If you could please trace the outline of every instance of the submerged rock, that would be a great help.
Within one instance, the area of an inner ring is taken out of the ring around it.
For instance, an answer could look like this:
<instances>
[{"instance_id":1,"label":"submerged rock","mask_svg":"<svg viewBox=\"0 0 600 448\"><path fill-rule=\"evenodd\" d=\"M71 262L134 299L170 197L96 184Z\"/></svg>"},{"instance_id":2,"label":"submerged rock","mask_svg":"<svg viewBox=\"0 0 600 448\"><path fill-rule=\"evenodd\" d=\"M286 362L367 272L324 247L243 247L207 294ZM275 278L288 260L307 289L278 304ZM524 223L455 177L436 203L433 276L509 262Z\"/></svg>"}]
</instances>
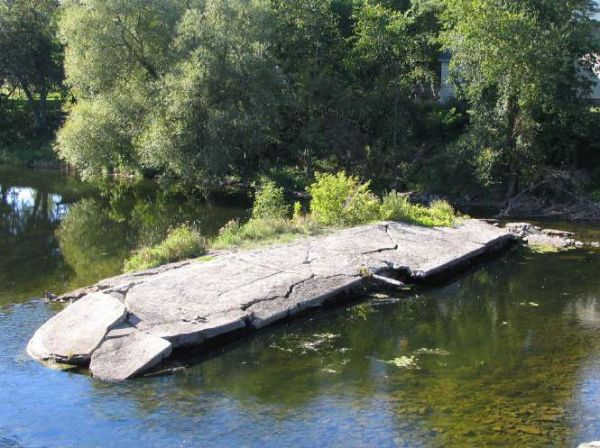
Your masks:
<instances>
[{"instance_id":1,"label":"submerged rock","mask_svg":"<svg viewBox=\"0 0 600 448\"><path fill-rule=\"evenodd\" d=\"M70 305L48 321L34 334L27 347L27 351L30 356L39 360L50 360L70 364L86 364L90 359L93 353L102 342L108 331L125 320L127 315L125 307L118 299L102 293L93 293Z\"/></svg>"},{"instance_id":2,"label":"submerged rock","mask_svg":"<svg viewBox=\"0 0 600 448\"><path fill-rule=\"evenodd\" d=\"M505 225L505 228L520 238L530 246L535 252L542 253L549 253L558 252L565 249L578 248L583 248L586 244L582 242L574 239L575 235L573 232L553 229L544 229L534 226L529 223L520 223L509 223ZM593 247L600 247L599 242L590 242L586 245Z\"/></svg>"}]
</instances>

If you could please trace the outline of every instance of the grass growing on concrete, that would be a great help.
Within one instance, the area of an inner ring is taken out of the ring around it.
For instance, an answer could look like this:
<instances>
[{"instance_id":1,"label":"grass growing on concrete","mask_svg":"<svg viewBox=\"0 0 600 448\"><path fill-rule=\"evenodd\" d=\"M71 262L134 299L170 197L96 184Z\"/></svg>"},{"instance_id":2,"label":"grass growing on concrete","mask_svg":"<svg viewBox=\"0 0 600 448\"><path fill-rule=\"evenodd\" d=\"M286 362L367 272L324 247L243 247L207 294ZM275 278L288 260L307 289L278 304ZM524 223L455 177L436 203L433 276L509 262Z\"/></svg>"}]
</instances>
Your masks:
<instances>
[{"instance_id":1,"label":"grass growing on concrete","mask_svg":"<svg viewBox=\"0 0 600 448\"><path fill-rule=\"evenodd\" d=\"M303 236L317 235L323 231L322 227L312 220L308 219L281 219L252 219L242 225L239 221L231 221L221 229L216 239L212 241L211 248L216 249L226 249L239 247L244 248L249 248L274 243L286 243Z\"/></svg>"},{"instance_id":2,"label":"grass growing on concrete","mask_svg":"<svg viewBox=\"0 0 600 448\"><path fill-rule=\"evenodd\" d=\"M318 175L315 183L307 189L311 194L310 213L304 214L300 203L295 203L292 208L286 201L283 189L270 181L264 184L258 189L254 202L251 219L244 223L234 220L226 224L209 244L194 230L186 226L180 227L172 231L164 242L156 246L143 248L137 251L125 264L126 272L146 269L170 262L199 257L205 254L208 248L218 250L237 248L250 248L276 243L287 243L301 237L322 234L329 229L373 222L381 220L406 222L426 226L451 226L456 224L458 218L452 206L445 201L434 201L429 207L410 203L406 196L393 192L380 199L370 191L368 182L361 184L357 179L342 172L335 175L330 174ZM289 216L293 208L293 216Z\"/></svg>"},{"instance_id":3,"label":"grass growing on concrete","mask_svg":"<svg viewBox=\"0 0 600 448\"><path fill-rule=\"evenodd\" d=\"M299 237L319 234L330 228L361 224L384 220L402 221L425 226L452 226L458 221L453 207L445 201L436 200L429 207L410 203L406 196L393 192L387 195L381 200L370 191L368 182L361 184L357 178L341 172L337 174L318 174L315 182L307 189L311 195L310 213L303 216L300 203L294 204L292 218L288 218L290 207L285 201L283 190L270 182L259 189L255 199L251 219L243 224L238 221L231 221L222 228L218 236L211 244L213 249L247 248L279 242L289 242Z\"/></svg>"},{"instance_id":4,"label":"grass growing on concrete","mask_svg":"<svg viewBox=\"0 0 600 448\"><path fill-rule=\"evenodd\" d=\"M207 249L206 240L201 236L199 232L188 225L182 225L182 226L172 229L165 240L159 244L151 247L144 247L139 249L125 262L124 269L125 272L130 272L143 270L169 263L199 257L205 254Z\"/></svg>"},{"instance_id":5,"label":"grass growing on concrete","mask_svg":"<svg viewBox=\"0 0 600 448\"><path fill-rule=\"evenodd\" d=\"M408 197L395 192L391 192L383 198L380 209L381 211L381 219L386 220L405 222L431 227L448 227L454 225L457 219L456 213L452 206L446 201L440 200L433 201L429 207L417 204L410 203Z\"/></svg>"},{"instance_id":6,"label":"grass growing on concrete","mask_svg":"<svg viewBox=\"0 0 600 448\"><path fill-rule=\"evenodd\" d=\"M230 221L220 230L219 234L211 244L212 249L227 249L239 247L247 248L274 243L282 243L289 242L299 237L318 234L322 228L313 219L302 215L300 203L295 203L293 218L289 218L291 207L286 201L283 188L279 187L272 181L267 181L257 191L253 204L252 217L249 221L243 224L236 220Z\"/></svg>"}]
</instances>

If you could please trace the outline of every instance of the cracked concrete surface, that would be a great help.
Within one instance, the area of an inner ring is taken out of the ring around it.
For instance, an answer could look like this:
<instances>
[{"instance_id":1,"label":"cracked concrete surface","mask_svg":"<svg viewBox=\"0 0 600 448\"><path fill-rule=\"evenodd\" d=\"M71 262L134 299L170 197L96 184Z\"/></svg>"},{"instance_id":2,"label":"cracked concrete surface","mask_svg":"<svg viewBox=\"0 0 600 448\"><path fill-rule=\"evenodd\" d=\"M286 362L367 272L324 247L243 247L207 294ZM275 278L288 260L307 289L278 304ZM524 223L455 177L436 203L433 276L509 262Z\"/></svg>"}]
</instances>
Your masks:
<instances>
[{"instance_id":1,"label":"cracked concrete surface","mask_svg":"<svg viewBox=\"0 0 600 448\"><path fill-rule=\"evenodd\" d=\"M29 354L35 358L69 362L69 358L93 360L90 368L93 375L105 380L122 380L138 374L155 365L170 354L172 348L200 345L216 337L244 330L259 329L312 308L319 307L349 291L362 287L368 277L365 273L380 274L399 270L415 279L424 280L451 270L479 256L507 245L516 238L507 231L476 220L469 220L454 228L427 228L396 223L383 223L340 230L329 235L302 239L289 244L223 254L208 262L184 262L139 274L122 276L100 282L87 290L103 296L117 293L124 297L124 304L127 314L126 332L110 331L113 324L100 326L78 317L69 307L41 327L31 340ZM85 335L94 327L97 338L98 331L105 328L103 339L91 350L88 343L81 353L76 353L78 345L65 343L68 334ZM96 305L94 319L102 320L102 310ZM82 289L84 300L91 296ZM63 325L66 315L70 326Z\"/></svg>"}]
</instances>

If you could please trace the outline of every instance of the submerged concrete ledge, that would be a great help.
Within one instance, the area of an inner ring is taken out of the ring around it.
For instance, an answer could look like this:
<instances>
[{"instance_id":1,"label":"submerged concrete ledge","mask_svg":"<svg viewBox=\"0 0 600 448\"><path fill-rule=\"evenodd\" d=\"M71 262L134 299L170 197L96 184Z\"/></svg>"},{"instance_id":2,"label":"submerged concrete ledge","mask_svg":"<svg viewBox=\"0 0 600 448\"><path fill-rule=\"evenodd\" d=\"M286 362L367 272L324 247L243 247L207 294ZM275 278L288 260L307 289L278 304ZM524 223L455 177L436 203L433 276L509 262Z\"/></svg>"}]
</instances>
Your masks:
<instances>
[{"instance_id":1,"label":"submerged concrete ledge","mask_svg":"<svg viewBox=\"0 0 600 448\"><path fill-rule=\"evenodd\" d=\"M93 376L110 381L124 380L152 368L170 356L173 349L206 344L216 338L240 335L249 330L256 330L307 311L341 299L349 292L362 288L371 279L381 283L385 278L405 276L416 282L444 279L483 257L509 246L518 238L508 231L478 220L468 220L453 228L428 228L392 222L387 222L341 230L325 236L301 239L289 244L223 254L207 262L188 262L138 274L115 277L79 293L83 297L46 322L34 335L28 345L28 352L34 359L89 365Z\"/></svg>"}]
</instances>

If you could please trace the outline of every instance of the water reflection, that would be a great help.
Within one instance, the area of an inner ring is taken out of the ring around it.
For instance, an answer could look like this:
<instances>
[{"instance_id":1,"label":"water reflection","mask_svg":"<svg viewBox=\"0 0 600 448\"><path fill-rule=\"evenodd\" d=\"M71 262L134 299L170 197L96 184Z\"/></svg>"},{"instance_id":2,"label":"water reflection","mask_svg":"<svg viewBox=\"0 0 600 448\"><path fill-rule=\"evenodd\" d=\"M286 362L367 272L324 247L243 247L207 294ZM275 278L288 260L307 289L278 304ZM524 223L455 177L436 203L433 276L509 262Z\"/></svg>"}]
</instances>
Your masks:
<instances>
[{"instance_id":1,"label":"water reflection","mask_svg":"<svg viewBox=\"0 0 600 448\"><path fill-rule=\"evenodd\" d=\"M23 350L30 335L56 310L36 300L15 304L32 291L87 283L87 278L120 269L121 258L134 244L154 242L174 222L190 219L211 233L234 212L230 209L202 207L176 202L151 188L124 186L120 188L90 191L74 183L52 181L52 188L44 191L39 181L30 191L3 202L1 244L0 297L12 304L0 309L0 446L94 447L167 446L333 446L356 447L575 446L581 441L600 440L600 258L597 253L582 251L545 255L519 251L474 271L448 286L435 289L420 288L397 297L373 296L359 302L270 329L210 355L178 360L188 368L175 375L140 379L117 385L97 382L85 375L51 371L28 359ZM49 191L45 215L42 195L34 214L37 192ZM21 216L12 227L4 226L10 215ZM13 293L2 285L13 280Z\"/></svg>"},{"instance_id":2,"label":"water reflection","mask_svg":"<svg viewBox=\"0 0 600 448\"><path fill-rule=\"evenodd\" d=\"M0 176L0 305L41 295L46 291L58 293L88 284L120 272L123 261L131 250L140 245L156 243L164 237L170 227L185 222L194 223L205 235L212 235L229 219L244 215L244 206L210 206L177 199L160 190L152 183L113 182L94 185L83 184L72 178L53 173L2 169Z\"/></svg>"}]
</instances>

